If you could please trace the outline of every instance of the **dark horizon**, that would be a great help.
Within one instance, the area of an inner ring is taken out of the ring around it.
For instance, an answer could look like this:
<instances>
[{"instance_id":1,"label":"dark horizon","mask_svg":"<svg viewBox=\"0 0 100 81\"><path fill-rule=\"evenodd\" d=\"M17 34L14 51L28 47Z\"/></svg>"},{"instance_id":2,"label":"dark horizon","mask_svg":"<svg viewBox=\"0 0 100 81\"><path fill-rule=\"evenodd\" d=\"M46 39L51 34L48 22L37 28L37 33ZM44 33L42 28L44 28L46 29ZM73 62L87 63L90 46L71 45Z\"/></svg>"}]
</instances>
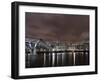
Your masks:
<instances>
[{"instance_id":1,"label":"dark horizon","mask_svg":"<svg viewBox=\"0 0 100 81\"><path fill-rule=\"evenodd\" d=\"M34 13L26 12L25 18L26 18L25 24L26 22L26 29L25 31L26 35L25 33L26 38L31 38L42 39L52 41L58 40L61 41L78 42L85 40L89 40L89 15L74 15L62 14L58 14L42 13Z\"/></svg>"}]
</instances>

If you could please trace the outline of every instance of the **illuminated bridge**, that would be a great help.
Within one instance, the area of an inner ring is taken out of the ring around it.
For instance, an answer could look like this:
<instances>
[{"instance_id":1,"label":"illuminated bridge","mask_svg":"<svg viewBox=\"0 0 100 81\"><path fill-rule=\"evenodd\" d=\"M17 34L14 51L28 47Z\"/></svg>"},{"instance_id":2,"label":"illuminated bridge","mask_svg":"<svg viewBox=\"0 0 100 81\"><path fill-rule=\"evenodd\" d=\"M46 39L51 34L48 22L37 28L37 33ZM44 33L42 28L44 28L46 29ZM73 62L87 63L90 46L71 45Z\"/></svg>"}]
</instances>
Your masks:
<instances>
[{"instance_id":1,"label":"illuminated bridge","mask_svg":"<svg viewBox=\"0 0 100 81\"><path fill-rule=\"evenodd\" d=\"M25 48L26 54L25 53L26 57L26 61L25 59L26 67L26 68L30 68L43 67L50 67L65 66L72 66L85 65L89 65L89 46L88 42L87 42L80 44L71 44L67 45L58 43L60 42L55 43L55 42L53 43L49 42L45 42L45 41L41 39L37 40L33 40L27 39L25 43L26 45L26 50Z\"/></svg>"}]
</instances>

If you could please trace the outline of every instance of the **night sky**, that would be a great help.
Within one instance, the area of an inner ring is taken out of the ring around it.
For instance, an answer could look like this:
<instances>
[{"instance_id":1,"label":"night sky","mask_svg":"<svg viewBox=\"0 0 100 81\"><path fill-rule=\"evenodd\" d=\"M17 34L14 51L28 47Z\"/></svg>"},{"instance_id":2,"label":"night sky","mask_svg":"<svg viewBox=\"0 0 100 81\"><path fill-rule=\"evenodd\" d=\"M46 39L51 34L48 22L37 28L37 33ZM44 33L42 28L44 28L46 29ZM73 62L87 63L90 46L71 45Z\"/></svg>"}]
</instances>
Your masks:
<instances>
[{"instance_id":1,"label":"night sky","mask_svg":"<svg viewBox=\"0 0 100 81\"><path fill-rule=\"evenodd\" d=\"M26 17L25 21L26 27L25 33L26 31L26 38L45 39L43 40L54 41L58 40L61 41L75 42L79 42L85 40L89 40L89 16L87 15L74 15L62 14L58 14L42 13L32 13L26 12L25 19Z\"/></svg>"}]
</instances>

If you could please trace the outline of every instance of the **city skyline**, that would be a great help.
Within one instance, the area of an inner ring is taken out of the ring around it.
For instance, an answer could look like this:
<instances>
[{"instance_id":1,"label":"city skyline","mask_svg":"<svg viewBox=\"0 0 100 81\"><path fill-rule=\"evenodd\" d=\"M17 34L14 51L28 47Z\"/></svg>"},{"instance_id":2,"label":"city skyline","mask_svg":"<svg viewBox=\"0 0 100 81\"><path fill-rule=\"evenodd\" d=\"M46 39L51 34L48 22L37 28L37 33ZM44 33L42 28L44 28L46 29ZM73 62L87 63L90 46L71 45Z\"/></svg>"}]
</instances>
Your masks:
<instances>
[{"instance_id":1,"label":"city skyline","mask_svg":"<svg viewBox=\"0 0 100 81\"><path fill-rule=\"evenodd\" d=\"M53 43L49 41L50 42L41 39L37 40L39 39L29 39L25 41L25 47L26 45L25 49L26 55L25 53L26 59L26 68L30 68L43 67L51 67L66 66L70 66L85 65L89 65L89 42L86 42L78 44L68 44L70 45L63 43L65 42L60 43L62 42L56 42L56 41Z\"/></svg>"}]
</instances>

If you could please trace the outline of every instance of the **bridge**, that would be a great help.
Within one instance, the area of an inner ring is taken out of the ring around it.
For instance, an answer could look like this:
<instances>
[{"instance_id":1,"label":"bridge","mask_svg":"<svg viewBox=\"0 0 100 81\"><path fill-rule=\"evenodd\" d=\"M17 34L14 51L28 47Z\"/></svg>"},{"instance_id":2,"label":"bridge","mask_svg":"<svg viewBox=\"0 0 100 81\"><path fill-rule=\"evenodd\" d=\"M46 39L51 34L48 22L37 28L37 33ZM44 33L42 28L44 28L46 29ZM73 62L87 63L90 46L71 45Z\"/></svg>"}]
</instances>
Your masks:
<instances>
[{"instance_id":1,"label":"bridge","mask_svg":"<svg viewBox=\"0 0 100 81\"><path fill-rule=\"evenodd\" d=\"M52 46L43 40L41 38L40 40L30 41L27 42L26 48L25 52L26 50L26 63L25 61L26 65L26 68L30 68L43 67L50 67L65 66L72 66L85 65L89 65L89 49L77 49L76 47L72 47L66 48L66 46L63 46L63 49L61 46L60 48L56 46L57 47L53 46Z\"/></svg>"}]
</instances>

